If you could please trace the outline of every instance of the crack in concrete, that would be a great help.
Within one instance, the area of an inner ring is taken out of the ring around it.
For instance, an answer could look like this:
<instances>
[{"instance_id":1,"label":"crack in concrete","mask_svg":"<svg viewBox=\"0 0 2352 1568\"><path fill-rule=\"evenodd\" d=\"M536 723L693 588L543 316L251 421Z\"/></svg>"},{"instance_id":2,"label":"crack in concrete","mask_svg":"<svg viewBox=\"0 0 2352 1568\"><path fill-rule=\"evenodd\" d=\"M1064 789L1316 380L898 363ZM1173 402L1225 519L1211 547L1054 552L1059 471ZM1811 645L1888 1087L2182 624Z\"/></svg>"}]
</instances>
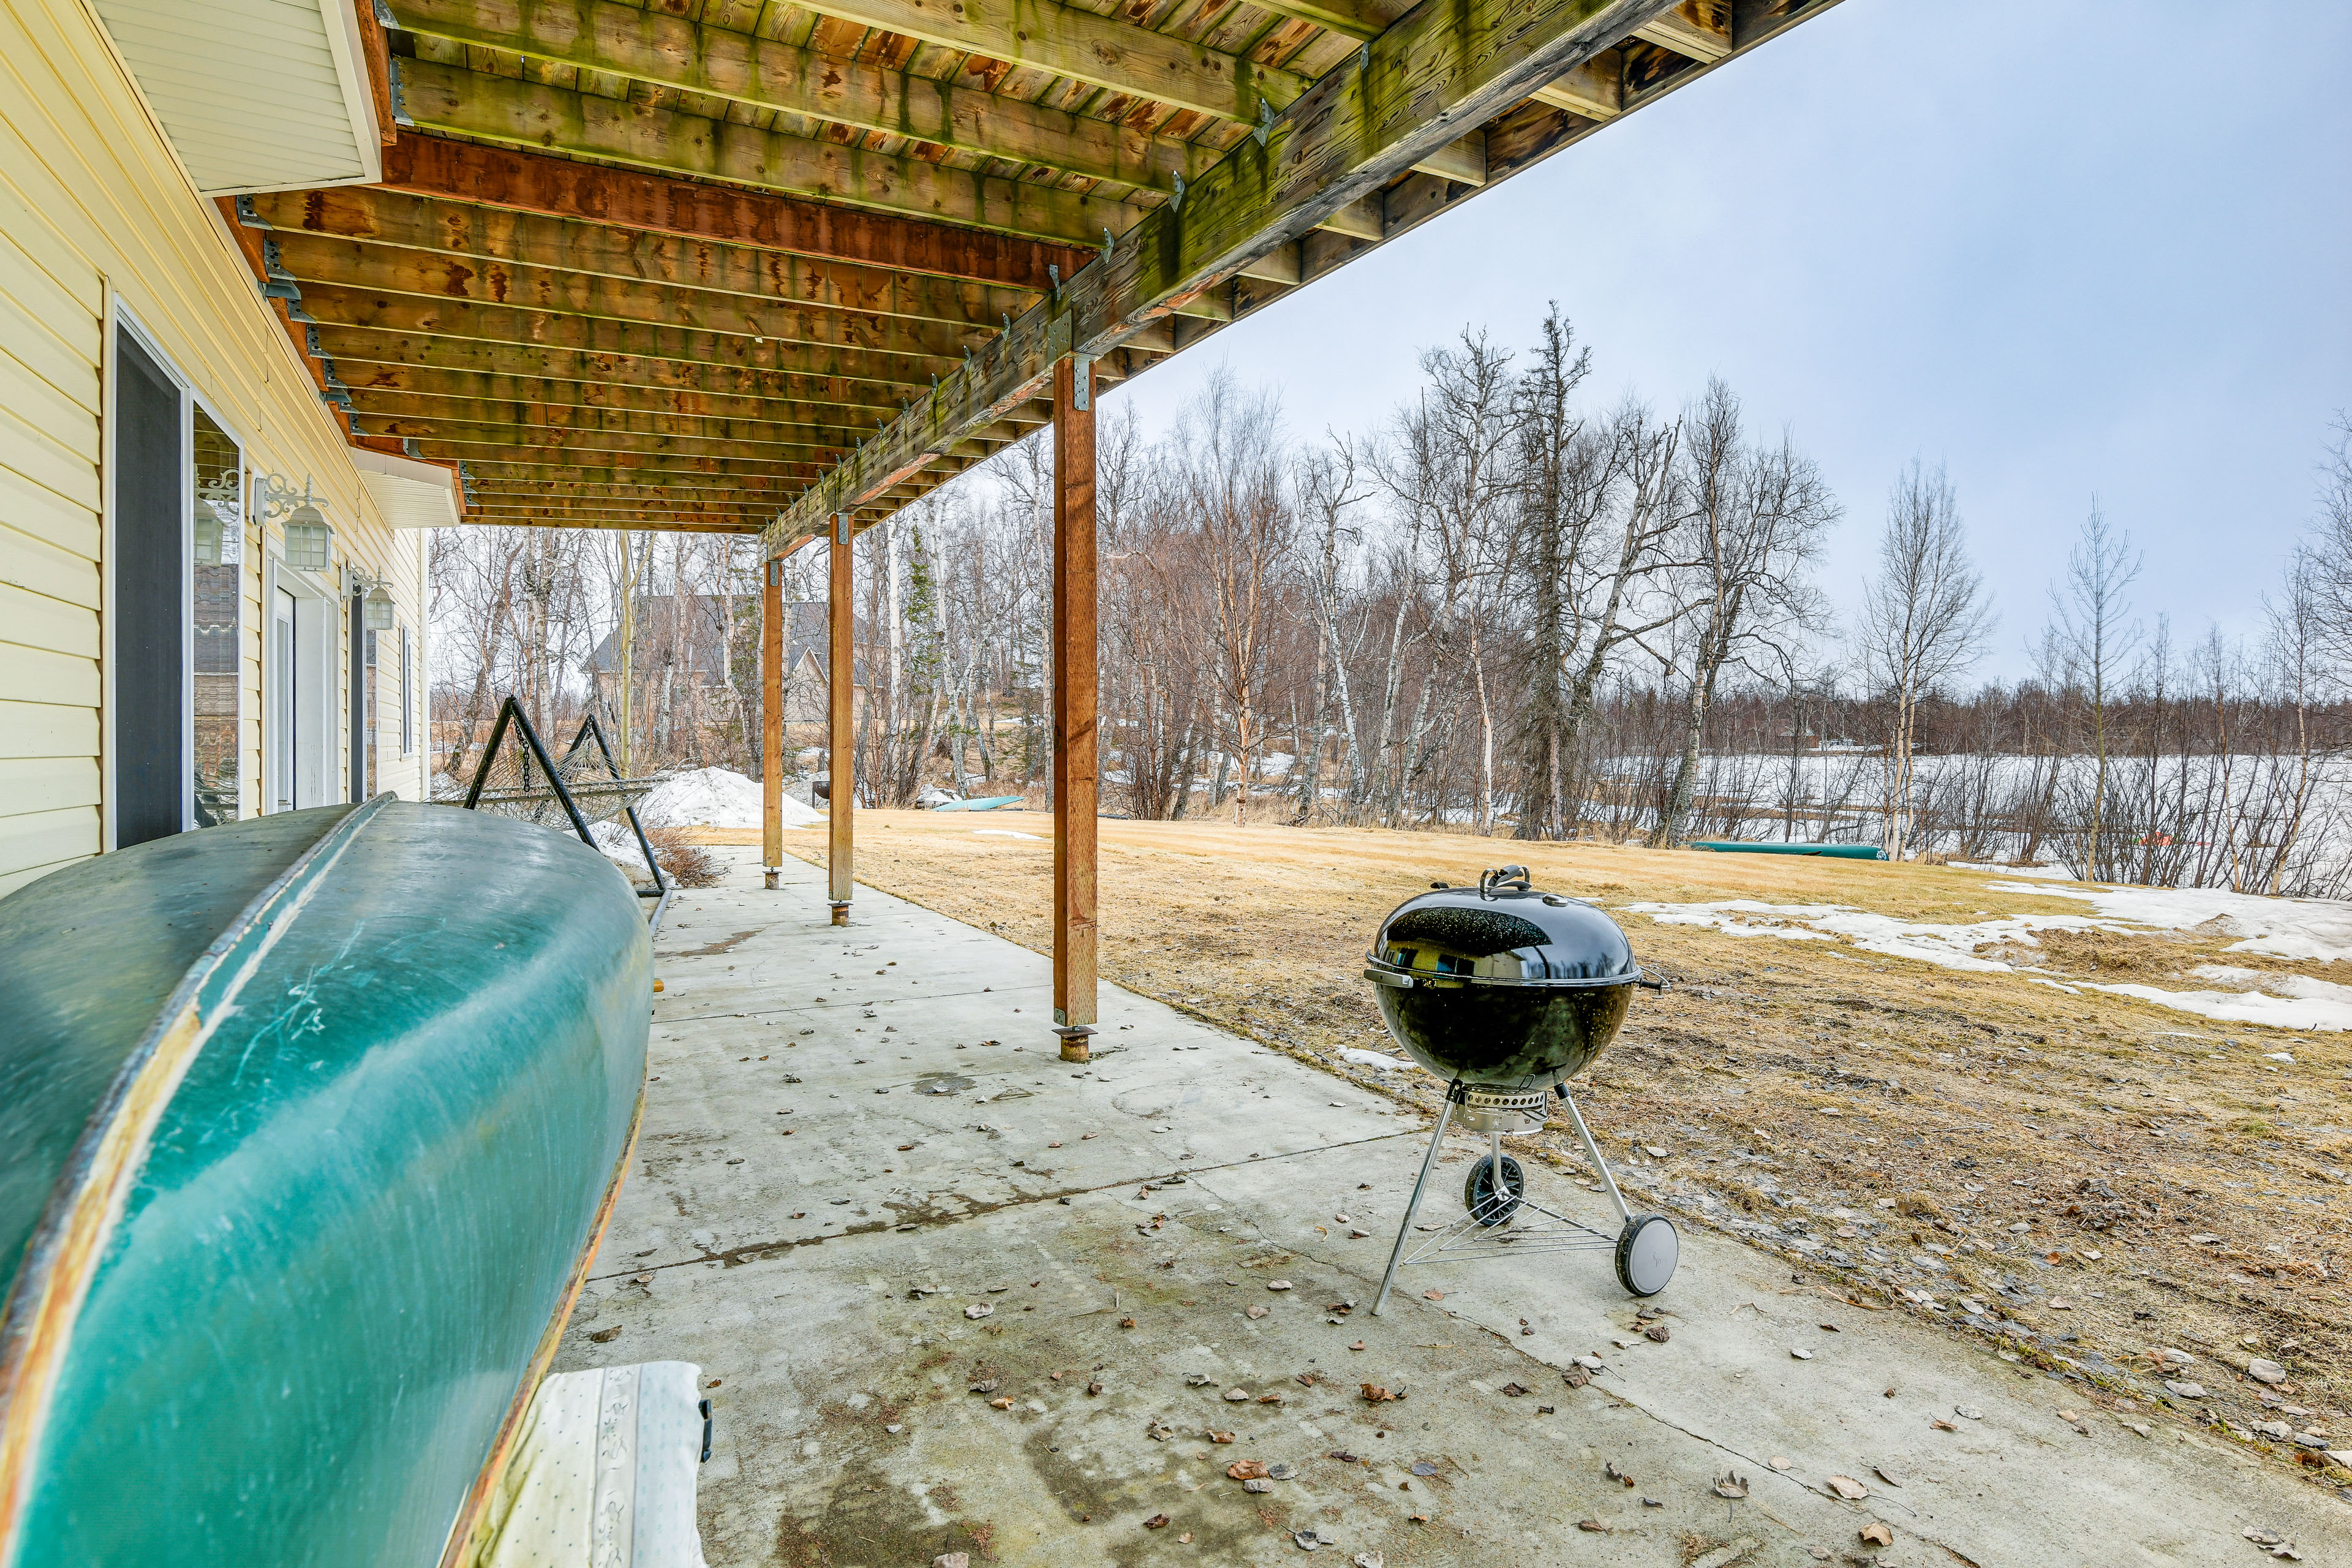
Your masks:
<instances>
[{"instance_id":1,"label":"crack in concrete","mask_svg":"<svg viewBox=\"0 0 2352 1568\"><path fill-rule=\"evenodd\" d=\"M1087 1187L1075 1187L995 1201L964 1200L971 1206L954 1214L934 1214L910 1221L898 1218L844 1228L838 1232L795 1238L783 1238L712 1252L706 1250L696 1257L590 1276L591 1282L632 1279L639 1275L716 1261L731 1268L740 1263L760 1261L768 1255L836 1239L949 1225L1012 1208L1113 1191L1129 1185L1163 1182L1165 1177L1146 1174ZM1386 1133L1201 1168L1182 1168L1188 1184L1202 1174L1367 1145L1410 1134Z\"/></svg>"}]
</instances>

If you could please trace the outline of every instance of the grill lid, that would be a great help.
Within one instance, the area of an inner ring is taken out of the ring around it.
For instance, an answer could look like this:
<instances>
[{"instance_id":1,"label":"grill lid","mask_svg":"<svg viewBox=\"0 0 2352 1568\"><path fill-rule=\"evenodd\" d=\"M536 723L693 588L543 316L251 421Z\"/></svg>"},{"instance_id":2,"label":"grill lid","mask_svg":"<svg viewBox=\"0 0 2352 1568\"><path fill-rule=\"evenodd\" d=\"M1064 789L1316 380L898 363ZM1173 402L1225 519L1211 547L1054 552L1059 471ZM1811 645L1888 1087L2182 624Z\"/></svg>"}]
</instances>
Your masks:
<instances>
[{"instance_id":1,"label":"grill lid","mask_svg":"<svg viewBox=\"0 0 2352 1568\"><path fill-rule=\"evenodd\" d=\"M1533 889L1524 867L1509 866L1483 874L1476 888L1438 887L1403 901L1384 919L1368 958L1371 970L1421 981L1470 984L1575 986L1625 984L1641 980L1641 971L1625 933L1607 914L1588 902Z\"/></svg>"}]
</instances>

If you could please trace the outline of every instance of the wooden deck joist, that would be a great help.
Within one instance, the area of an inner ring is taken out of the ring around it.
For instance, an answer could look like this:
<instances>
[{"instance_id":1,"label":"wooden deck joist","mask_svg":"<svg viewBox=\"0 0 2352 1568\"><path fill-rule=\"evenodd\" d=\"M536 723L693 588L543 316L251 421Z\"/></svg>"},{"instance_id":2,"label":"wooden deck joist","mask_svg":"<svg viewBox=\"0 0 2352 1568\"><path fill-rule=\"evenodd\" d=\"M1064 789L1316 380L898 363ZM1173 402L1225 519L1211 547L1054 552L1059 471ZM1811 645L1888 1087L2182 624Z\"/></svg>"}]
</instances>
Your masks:
<instances>
[{"instance_id":1,"label":"wooden deck joist","mask_svg":"<svg viewBox=\"0 0 2352 1568\"><path fill-rule=\"evenodd\" d=\"M1163 205L1073 279L1058 300L1040 302L976 359L790 507L765 535L770 551L788 549L837 513L887 514L892 496L1012 402L1034 398L1062 356L1110 351L1151 322L1175 316L1181 348L1221 324L1187 311L1204 299L1255 307L1269 296L1247 294L1250 264L1286 245L1299 244L1301 281L1433 216L1475 188L1415 170L1482 127L1488 181L1501 179L1598 128L1602 121L1559 109L1537 95L1580 72L1618 70L1620 113L1742 48L1751 47L1834 0L1749 0L1736 8L1709 0L1572 0L1535 8L1501 0L1471 0L1465 8L1418 7L1324 77L1267 125L1264 141L1245 140L1188 191L1185 201ZM1707 61L1696 37L1718 20L1724 48Z\"/></svg>"},{"instance_id":2,"label":"wooden deck joist","mask_svg":"<svg viewBox=\"0 0 2352 1568\"><path fill-rule=\"evenodd\" d=\"M1133 188L1168 192L1176 178L1195 179L1222 151L1114 121L898 70L868 58L848 58L654 10L602 0L487 7L469 0L404 0L394 8L399 26L410 31L688 94L723 100L753 111L772 111ZM957 46L987 52L979 41Z\"/></svg>"}]
</instances>

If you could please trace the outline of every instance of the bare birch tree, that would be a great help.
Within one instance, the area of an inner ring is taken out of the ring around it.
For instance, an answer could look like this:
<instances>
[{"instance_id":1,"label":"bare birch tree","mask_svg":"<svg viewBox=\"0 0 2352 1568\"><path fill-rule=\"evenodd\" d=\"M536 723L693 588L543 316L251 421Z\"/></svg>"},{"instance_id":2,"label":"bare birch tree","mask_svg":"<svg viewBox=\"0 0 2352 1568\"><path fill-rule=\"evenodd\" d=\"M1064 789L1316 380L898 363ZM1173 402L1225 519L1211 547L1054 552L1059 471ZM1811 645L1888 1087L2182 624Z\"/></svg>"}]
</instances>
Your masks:
<instances>
[{"instance_id":1,"label":"bare birch tree","mask_svg":"<svg viewBox=\"0 0 2352 1568\"><path fill-rule=\"evenodd\" d=\"M1892 489L1876 574L1865 584L1858 637L1864 669L1889 701L1885 848L1889 859L1901 859L1906 842L1915 772L1913 750L1920 705L1928 693L1974 664L1994 625L1979 574L1970 558L1952 486L1941 466L1929 474L1916 458Z\"/></svg>"}]
</instances>

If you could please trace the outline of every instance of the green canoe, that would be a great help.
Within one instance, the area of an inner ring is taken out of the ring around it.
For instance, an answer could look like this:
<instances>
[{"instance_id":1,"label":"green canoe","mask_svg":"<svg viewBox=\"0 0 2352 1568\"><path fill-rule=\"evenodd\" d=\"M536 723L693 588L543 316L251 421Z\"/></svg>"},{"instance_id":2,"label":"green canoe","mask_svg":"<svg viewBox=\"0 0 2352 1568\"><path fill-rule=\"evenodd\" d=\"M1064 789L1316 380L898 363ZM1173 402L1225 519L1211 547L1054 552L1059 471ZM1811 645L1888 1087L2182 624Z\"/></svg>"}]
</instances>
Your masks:
<instances>
[{"instance_id":1,"label":"green canoe","mask_svg":"<svg viewBox=\"0 0 2352 1568\"><path fill-rule=\"evenodd\" d=\"M1694 841L1689 847L1721 853L1750 853L1801 856L1868 860L1877 860L1883 858L1883 851L1876 847L1864 845L1759 841Z\"/></svg>"},{"instance_id":2,"label":"green canoe","mask_svg":"<svg viewBox=\"0 0 2352 1568\"><path fill-rule=\"evenodd\" d=\"M585 1273L635 1134L650 1010L651 942L637 900L618 870L580 842L512 820L383 798L186 833L71 866L0 899L0 1568L301 1565L433 1568L478 1500Z\"/></svg>"}]
</instances>

